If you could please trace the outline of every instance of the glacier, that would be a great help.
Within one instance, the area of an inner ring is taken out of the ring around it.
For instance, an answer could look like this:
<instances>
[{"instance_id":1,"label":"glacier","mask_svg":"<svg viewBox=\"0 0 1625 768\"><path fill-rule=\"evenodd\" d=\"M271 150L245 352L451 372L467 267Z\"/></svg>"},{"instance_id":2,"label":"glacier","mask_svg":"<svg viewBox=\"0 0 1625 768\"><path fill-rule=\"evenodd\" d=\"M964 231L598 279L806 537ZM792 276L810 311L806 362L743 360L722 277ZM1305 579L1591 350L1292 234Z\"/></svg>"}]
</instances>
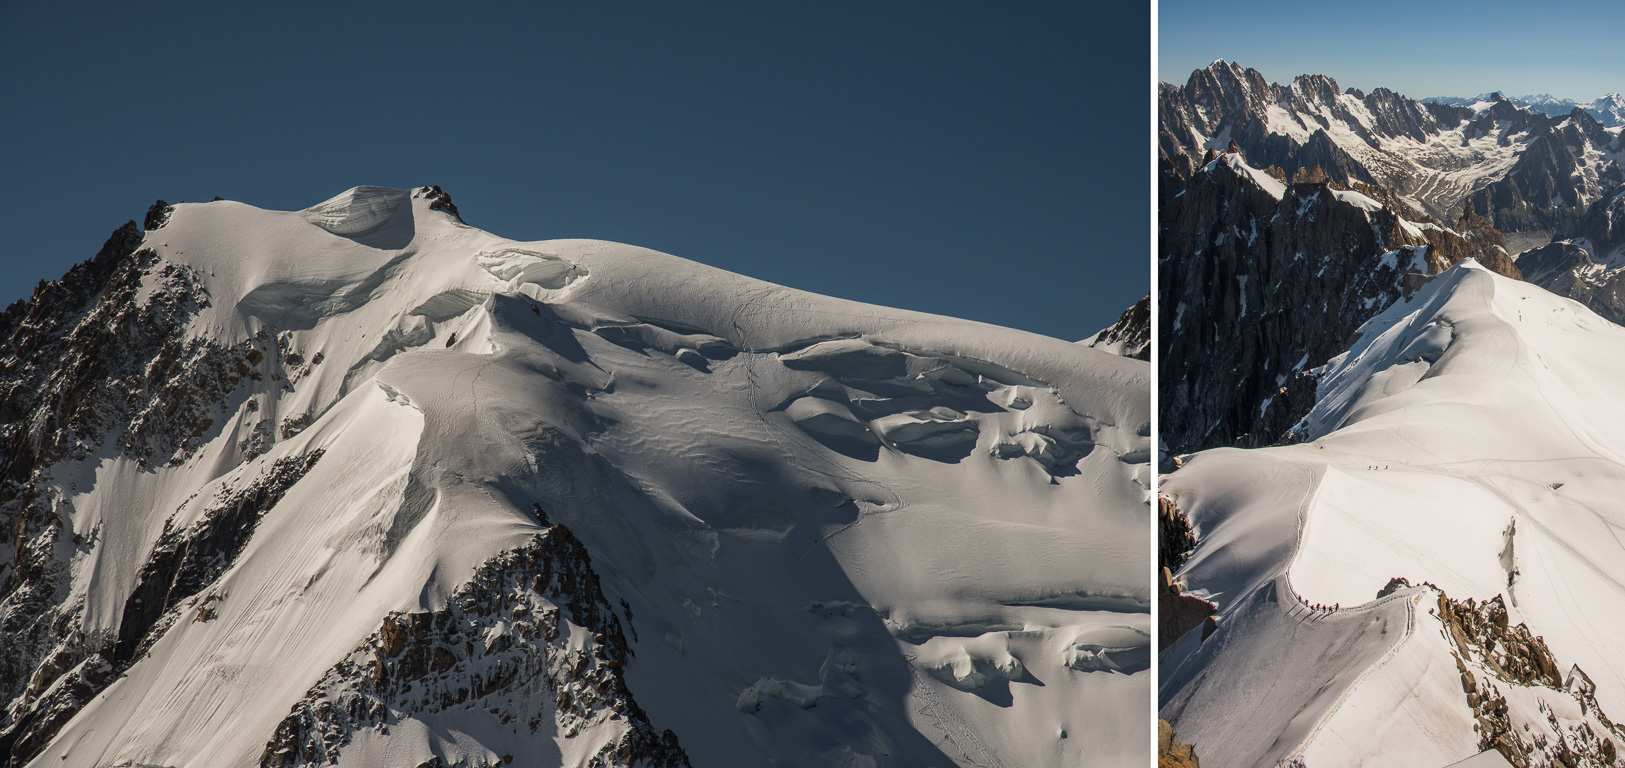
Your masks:
<instances>
[{"instance_id":1,"label":"glacier","mask_svg":"<svg viewBox=\"0 0 1625 768\"><path fill-rule=\"evenodd\" d=\"M1149 364L1025 332L807 294L638 247L591 240L511 241L465 224L442 190L357 187L304 211L270 211L231 201L156 207L143 233L130 224L86 267L9 309L2 322L9 486L1 495L5 709L0 749L13 763L40 766L546 765L1017 766L1144 763L1150 746Z\"/></svg>"}]
</instances>

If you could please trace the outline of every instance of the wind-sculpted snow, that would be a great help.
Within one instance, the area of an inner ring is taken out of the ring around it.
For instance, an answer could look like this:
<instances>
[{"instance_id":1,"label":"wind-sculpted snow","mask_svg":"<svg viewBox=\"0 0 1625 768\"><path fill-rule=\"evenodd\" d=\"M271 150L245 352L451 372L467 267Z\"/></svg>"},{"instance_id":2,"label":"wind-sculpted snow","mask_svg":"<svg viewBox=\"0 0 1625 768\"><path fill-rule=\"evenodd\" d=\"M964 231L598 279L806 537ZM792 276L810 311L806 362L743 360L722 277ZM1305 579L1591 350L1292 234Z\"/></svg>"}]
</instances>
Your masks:
<instances>
[{"instance_id":1,"label":"wind-sculpted snow","mask_svg":"<svg viewBox=\"0 0 1625 768\"><path fill-rule=\"evenodd\" d=\"M1161 712L1207 765L1251 765L1300 760L1306 765L1445 765L1492 748L1517 766L1613 765L1625 738L1605 715L1625 709L1618 616L1625 615L1625 556L1616 534L1625 524L1612 503L1625 488L1625 417L1605 405L1624 370L1625 332L1577 304L1464 261L1366 323L1353 347L1318 371L1317 405L1294 431L1305 443L1250 451L1218 449L1191 456L1161 487L1191 520L1199 543L1178 575L1192 593L1218 604L1217 628L1208 638L1193 630L1162 652Z\"/></svg>"},{"instance_id":2,"label":"wind-sculpted snow","mask_svg":"<svg viewBox=\"0 0 1625 768\"><path fill-rule=\"evenodd\" d=\"M140 244L154 259L137 277L140 292L163 296L163 269L198 276L208 297L172 322L177 351L198 343L233 352L235 380L186 390L185 449L143 464L113 423L86 441L85 458L59 456L37 466L37 558L65 597L29 616L34 626L94 642L149 627L127 669L50 666L76 707L37 733L40 766L276 764L490 765L529 754L556 765L777 765L1022 766L1143 763L1147 755L1151 596L1145 573L1150 448L1147 364L1055 339L800 293L643 249L594 241L511 242L462 224L440 189L357 193L321 205L323 221L226 202L178 205ZM283 462L321 455L220 561L187 571L187 597L145 605L166 569L142 567L156 554L180 560L174 533L205 519L206 502ZM17 657L16 690L53 662L48 648ZM161 381L183 380L204 367L162 355ZM529 578L540 572L574 575L551 586Z\"/></svg>"},{"instance_id":3,"label":"wind-sculpted snow","mask_svg":"<svg viewBox=\"0 0 1625 768\"><path fill-rule=\"evenodd\" d=\"M303 216L312 223L332 233L342 235L363 235L377 229L390 220L410 200L406 191L370 186L359 186L346 191L305 211Z\"/></svg>"},{"instance_id":4,"label":"wind-sculpted snow","mask_svg":"<svg viewBox=\"0 0 1625 768\"><path fill-rule=\"evenodd\" d=\"M510 285L533 284L549 290L559 290L586 276L586 270L562 258L548 254L512 248L506 248L494 252L481 254L475 258L479 265L502 280L510 281Z\"/></svg>"},{"instance_id":5,"label":"wind-sculpted snow","mask_svg":"<svg viewBox=\"0 0 1625 768\"><path fill-rule=\"evenodd\" d=\"M916 354L855 339L823 341L779 356L786 368L830 375L806 380L806 393L784 408L798 426L833 449L875 455L881 445L918 456L956 463L977 447L984 426L996 436L988 452L999 459L1030 458L1053 474L1075 474L1077 461L1093 449L1091 422L1068 408L1054 389L1012 371L929 354Z\"/></svg>"}]
</instances>

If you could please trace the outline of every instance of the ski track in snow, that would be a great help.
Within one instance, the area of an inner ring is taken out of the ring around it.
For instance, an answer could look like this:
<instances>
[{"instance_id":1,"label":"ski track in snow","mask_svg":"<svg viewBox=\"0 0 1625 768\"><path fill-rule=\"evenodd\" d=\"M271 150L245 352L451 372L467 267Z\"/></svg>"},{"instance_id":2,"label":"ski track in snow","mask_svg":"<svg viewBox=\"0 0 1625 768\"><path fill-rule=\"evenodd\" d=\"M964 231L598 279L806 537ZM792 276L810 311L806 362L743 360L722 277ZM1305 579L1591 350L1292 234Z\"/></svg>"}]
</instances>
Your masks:
<instances>
[{"instance_id":1,"label":"ski track in snow","mask_svg":"<svg viewBox=\"0 0 1625 768\"><path fill-rule=\"evenodd\" d=\"M1286 591L1295 604L1294 608L1305 612L1304 620L1312 620L1320 613L1343 615L1367 613L1386 603L1400 601L1405 603L1405 624L1401 636L1375 664L1365 670L1344 689L1325 714L1320 717L1295 749L1282 760L1289 761L1300 757L1304 751L1360 685L1391 661L1413 636L1416 622L1414 597L1416 589L1403 589L1389 595L1358 606L1336 608L1331 611L1320 611L1311 607L1291 584L1291 564L1296 562L1301 551L1304 531L1308 521L1308 511L1325 478L1323 471L1305 491L1297 507L1297 530L1287 568L1279 577L1288 587Z\"/></svg>"}]
</instances>

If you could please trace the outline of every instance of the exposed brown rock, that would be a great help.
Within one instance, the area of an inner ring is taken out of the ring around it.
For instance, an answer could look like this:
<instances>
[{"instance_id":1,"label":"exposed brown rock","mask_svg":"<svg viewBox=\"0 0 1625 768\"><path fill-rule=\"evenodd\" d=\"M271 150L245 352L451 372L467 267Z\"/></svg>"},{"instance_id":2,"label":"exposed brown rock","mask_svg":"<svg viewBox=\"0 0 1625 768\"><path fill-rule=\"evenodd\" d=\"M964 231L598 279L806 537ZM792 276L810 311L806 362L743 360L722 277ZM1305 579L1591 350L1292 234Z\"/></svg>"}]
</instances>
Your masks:
<instances>
[{"instance_id":1,"label":"exposed brown rock","mask_svg":"<svg viewBox=\"0 0 1625 768\"><path fill-rule=\"evenodd\" d=\"M388 658L397 658L405 646L407 635L398 616L392 615L384 619L379 633L380 639L380 649L383 655Z\"/></svg>"},{"instance_id":2,"label":"exposed brown rock","mask_svg":"<svg viewBox=\"0 0 1625 768\"><path fill-rule=\"evenodd\" d=\"M1171 725L1168 721L1158 719L1158 768L1198 768L1199 762L1194 749L1176 739Z\"/></svg>"},{"instance_id":3,"label":"exposed brown rock","mask_svg":"<svg viewBox=\"0 0 1625 768\"><path fill-rule=\"evenodd\" d=\"M1173 578L1168 568L1160 568L1161 582L1157 601L1158 609L1158 651L1170 646L1187 632L1199 626L1203 627L1202 640L1207 639L1217 627L1215 604L1183 593L1183 589Z\"/></svg>"},{"instance_id":4,"label":"exposed brown rock","mask_svg":"<svg viewBox=\"0 0 1625 768\"><path fill-rule=\"evenodd\" d=\"M1188 559L1197 542L1189 520L1170 497L1158 495L1158 530L1159 566L1170 572L1177 571Z\"/></svg>"},{"instance_id":5,"label":"exposed brown rock","mask_svg":"<svg viewBox=\"0 0 1625 768\"><path fill-rule=\"evenodd\" d=\"M1501 595L1482 603L1453 600L1440 591L1436 611L1450 639L1466 702L1475 718L1480 750L1496 750L1516 768L1556 766L1599 768L1617 765L1618 756L1615 741L1625 736L1597 705L1589 677L1575 665L1566 679L1560 674L1558 664L1541 637L1533 635L1524 624L1511 625ZM1508 685L1544 687L1576 699L1586 719L1581 723L1561 721L1550 708L1542 707L1555 739L1520 728L1513 722L1503 688ZM1474 668L1487 670L1487 676L1475 675Z\"/></svg>"}]
</instances>

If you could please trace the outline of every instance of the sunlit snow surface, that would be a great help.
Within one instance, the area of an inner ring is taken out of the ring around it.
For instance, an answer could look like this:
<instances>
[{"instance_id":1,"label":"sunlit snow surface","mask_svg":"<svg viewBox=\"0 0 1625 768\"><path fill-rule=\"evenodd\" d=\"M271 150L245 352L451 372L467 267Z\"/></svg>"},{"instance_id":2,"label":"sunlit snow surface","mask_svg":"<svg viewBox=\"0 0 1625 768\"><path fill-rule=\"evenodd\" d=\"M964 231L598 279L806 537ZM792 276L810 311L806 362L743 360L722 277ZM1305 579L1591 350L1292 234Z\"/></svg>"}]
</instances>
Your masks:
<instances>
[{"instance_id":1,"label":"sunlit snow surface","mask_svg":"<svg viewBox=\"0 0 1625 768\"><path fill-rule=\"evenodd\" d=\"M1602 710L1616 717L1625 709L1625 507L1625 408L1618 407L1620 382L1625 381L1625 332L1572 301L1492 273L1467 260L1368 323L1350 351L1329 363L1321 378L1317 406L1300 427L1311 442L1251 451L1220 449L1197 454L1162 486L1192 518L1202 543L1183 572L1191 588L1220 604L1219 631L1202 644L1192 632L1162 656L1160 710L1209 766L1271 765L1297 757L1309 765L1445 765L1479 753L1478 736L1430 591L1417 588L1374 599L1392 577L1431 582L1456 600L1506 595L1511 618L1543 636L1565 674L1576 663L1595 681ZM1514 721L1544 725L1543 703L1562 717L1576 717L1573 700L1551 689L1525 688L1509 699Z\"/></svg>"},{"instance_id":2,"label":"sunlit snow surface","mask_svg":"<svg viewBox=\"0 0 1625 768\"><path fill-rule=\"evenodd\" d=\"M231 202L184 205L144 245L204 276L211 300L189 331L230 343L269 329L305 360L298 375L234 394L217 417L206 447L181 466L145 470L114 454L57 469L75 530L96 530L99 543L73 562L88 630L114 630L141 564L168 517L193 520L218 484L253 475L274 459L323 447L324 459L270 512L220 585L217 620L176 622L139 664L81 711L34 766L254 764L277 724L324 672L377 628L387 611L434 609L483 562L536 532L535 502L587 544L610 603L631 609L629 687L657 729L672 728L696 766L986 766L1137 765L1146 762L1150 673L1147 521L1149 370L1147 364L1027 333L809 295L632 246L582 240L515 243L467 226L404 192L360 187L304 212L270 212ZM422 718L353 739L341 765L414 765L437 754L449 763L517 753L576 765L611 735L538 733L461 713ZM241 443L261 421L279 425L308 413L312 424L243 465Z\"/></svg>"}]
</instances>

